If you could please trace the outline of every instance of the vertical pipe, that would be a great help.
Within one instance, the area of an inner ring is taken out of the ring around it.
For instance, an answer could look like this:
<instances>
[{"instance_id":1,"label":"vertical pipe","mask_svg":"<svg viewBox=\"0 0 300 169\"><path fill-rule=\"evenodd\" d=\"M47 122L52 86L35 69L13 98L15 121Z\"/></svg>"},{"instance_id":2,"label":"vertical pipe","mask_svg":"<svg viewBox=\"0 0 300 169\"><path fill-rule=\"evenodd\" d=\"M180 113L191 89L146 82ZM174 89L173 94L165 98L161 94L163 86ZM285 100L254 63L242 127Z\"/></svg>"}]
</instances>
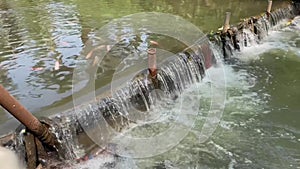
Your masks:
<instances>
[{"instance_id":1,"label":"vertical pipe","mask_svg":"<svg viewBox=\"0 0 300 169\"><path fill-rule=\"evenodd\" d=\"M45 126L34 116L24 107L11 95L9 93L0 83L0 106L1 106L5 109L18 120L25 126L37 137L44 143L50 146L55 147L57 141L54 136L54 135L50 133L47 127Z\"/></svg>"},{"instance_id":2,"label":"vertical pipe","mask_svg":"<svg viewBox=\"0 0 300 169\"><path fill-rule=\"evenodd\" d=\"M151 48L147 50L148 56L148 66L151 78L154 79L156 79L157 74L157 70L156 55L156 50L155 48Z\"/></svg>"},{"instance_id":3,"label":"vertical pipe","mask_svg":"<svg viewBox=\"0 0 300 169\"><path fill-rule=\"evenodd\" d=\"M272 0L270 0L268 1L267 14L269 15L271 11L272 5Z\"/></svg>"},{"instance_id":4,"label":"vertical pipe","mask_svg":"<svg viewBox=\"0 0 300 169\"><path fill-rule=\"evenodd\" d=\"M230 27L230 20L231 12L226 12L226 14L223 28L223 33L227 32L227 31Z\"/></svg>"}]
</instances>

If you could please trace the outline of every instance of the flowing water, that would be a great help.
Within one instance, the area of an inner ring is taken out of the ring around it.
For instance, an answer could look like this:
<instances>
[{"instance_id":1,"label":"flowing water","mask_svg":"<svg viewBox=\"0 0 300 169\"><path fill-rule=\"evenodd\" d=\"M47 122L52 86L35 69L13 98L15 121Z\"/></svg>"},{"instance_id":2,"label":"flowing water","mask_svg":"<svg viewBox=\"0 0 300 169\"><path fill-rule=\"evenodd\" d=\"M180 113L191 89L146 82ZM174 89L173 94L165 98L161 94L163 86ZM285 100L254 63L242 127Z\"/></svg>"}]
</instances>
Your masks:
<instances>
[{"instance_id":1,"label":"flowing water","mask_svg":"<svg viewBox=\"0 0 300 169\"><path fill-rule=\"evenodd\" d=\"M142 125L138 123L125 133L131 136L139 136L150 137L175 124L179 126L181 130L191 129L181 142L152 157L137 159L132 159L133 153L117 159L109 159L105 157L94 159L80 167L105 168L300 168L300 132L299 117L300 84L299 79L300 67L300 24L295 22L294 26L282 29L270 31L261 44L257 44L249 37L248 45L241 52L236 54L236 59L232 63L225 65L220 61L206 73L206 77L200 81L194 76L189 76L176 88L181 94L167 98L151 107L150 104L138 109L148 109L148 114L141 117L134 117L143 121ZM232 11L232 22L237 22L239 18L255 15L265 11L266 2L253 0L241 1L228 0L226 4L222 1L217 0L189 1L121 1L117 2L101 1L82 1L78 0L70 1L8 1L0 0L0 50L0 82L31 111L38 115L48 115L58 113L72 106L72 74L76 64L85 61L80 55L88 41L94 38L98 29L112 19L137 12L153 11L162 12L167 12L181 16L194 24L206 32L221 26L225 11ZM213 135L205 142L201 142L201 135L210 106L212 100L223 96L222 78L226 78L226 97L223 115L220 122ZM114 59L114 55L124 55L124 51L116 52L101 67L97 75L96 88L100 89L111 81L118 59ZM0 114L1 134L15 129L12 117L1 110ZM164 48L175 53L181 51L183 47L174 40L161 38L161 42ZM138 51L146 50L145 37L129 37L126 41L138 43ZM102 107L112 107L106 112L111 113L117 110L126 110L114 107L113 101L107 100ZM115 95L124 108L128 106L122 99L127 97L127 93L121 92ZM112 27L111 33L122 28ZM120 45L131 51L126 43ZM141 98L145 102L153 103L154 101ZM279 7L280 2L274 1L275 7ZM123 31L124 37L132 32ZM58 70L55 65L58 61L60 65ZM89 112L93 113L94 108L90 108ZM192 69L196 66L191 65L188 69ZM117 139L116 143L124 143ZM152 149L144 147L148 152ZM182 77L179 71L177 77ZM142 92L142 89L133 89L138 91ZM178 114L183 114L178 120Z\"/></svg>"}]
</instances>

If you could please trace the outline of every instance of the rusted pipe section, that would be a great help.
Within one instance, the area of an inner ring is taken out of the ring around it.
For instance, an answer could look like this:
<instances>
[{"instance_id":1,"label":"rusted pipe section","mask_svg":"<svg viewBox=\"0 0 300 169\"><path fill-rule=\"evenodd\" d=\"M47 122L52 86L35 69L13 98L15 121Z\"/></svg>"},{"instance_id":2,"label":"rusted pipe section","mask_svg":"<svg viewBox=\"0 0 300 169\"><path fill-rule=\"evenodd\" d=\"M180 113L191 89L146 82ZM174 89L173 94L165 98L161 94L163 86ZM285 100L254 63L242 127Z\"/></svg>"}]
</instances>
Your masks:
<instances>
[{"instance_id":1,"label":"rusted pipe section","mask_svg":"<svg viewBox=\"0 0 300 169\"><path fill-rule=\"evenodd\" d=\"M157 71L156 56L156 49L154 48L150 48L147 50L148 56L148 66L151 79L156 79L157 75Z\"/></svg>"},{"instance_id":2,"label":"rusted pipe section","mask_svg":"<svg viewBox=\"0 0 300 169\"><path fill-rule=\"evenodd\" d=\"M230 27L230 20L231 12L226 12L226 14L223 28L223 33L227 32L227 31Z\"/></svg>"},{"instance_id":3,"label":"rusted pipe section","mask_svg":"<svg viewBox=\"0 0 300 169\"><path fill-rule=\"evenodd\" d=\"M268 1L267 12L267 13L268 18L271 12L272 4L272 0L270 0Z\"/></svg>"},{"instance_id":4,"label":"rusted pipe section","mask_svg":"<svg viewBox=\"0 0 300 169\"><path fill-rule=\"evenodd\" d=\"M34 116L24 107L11 95L9 93L0 83L0 105L5 109L18 120L30 131L45 144L52 147L56 148L58 144L58 142L54 135L50 132L46 126L44 125Z\"/></svg>"}]
</instances>

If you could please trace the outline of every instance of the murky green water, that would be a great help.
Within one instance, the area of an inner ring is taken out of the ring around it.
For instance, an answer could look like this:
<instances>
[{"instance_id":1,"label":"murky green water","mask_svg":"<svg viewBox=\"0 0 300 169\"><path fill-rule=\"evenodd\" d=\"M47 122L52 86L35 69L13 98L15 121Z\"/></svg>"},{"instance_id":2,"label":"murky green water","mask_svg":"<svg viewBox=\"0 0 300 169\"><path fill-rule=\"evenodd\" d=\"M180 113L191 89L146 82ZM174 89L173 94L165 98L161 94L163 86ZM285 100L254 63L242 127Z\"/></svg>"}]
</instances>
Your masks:
<instances>
[{"instance_id":1,"label":"murky green water","mask_svg":"<svg viewBox=\"0 0 300 169\"><path fill-rule=\"evenodd\" d=\"M10 1L0 0L0 81L24 106L37 115L47 115L59 112L72 107L72 73L76 63L85 60L81 55L87 41L93 39L95 33L104 25L113 19L138 12L165 12L181 16L197 26L206 33L211 30L215 30L222 25L225 11L232 11L231 23L236 23L241 18L259 14L265 11L267 2L258 0L206 0L166 1L162 0L152 1L127 0L114 2L102 0L98 1L93 0L39 1L14 0ZM271 34L265 44L241 54L242 61L230 66L225 66L228 73L228 92L225 111L220 125L211 139L206 144L198 144L197 135L192 133L178 146L169 152L154 158L139 161L138 166L142 168L153 166L171 165L180 168L300 168L300 104L300 82L299 76L300 72L299 31L287 30ZM11 117L4 111L0 109L0 134L14 129L16 124ZM110 83L114 68L109 65L114 63L112 61L103 67L103 73L97 83L97 89ZM274 7L280 7L281 1L273 1ZM55 63L60 63L59 69L55 70ZM112 31L122 29L117 27L112 27ZM169 42L166 46L173 45Z\"/></svg>"}]
</instances>

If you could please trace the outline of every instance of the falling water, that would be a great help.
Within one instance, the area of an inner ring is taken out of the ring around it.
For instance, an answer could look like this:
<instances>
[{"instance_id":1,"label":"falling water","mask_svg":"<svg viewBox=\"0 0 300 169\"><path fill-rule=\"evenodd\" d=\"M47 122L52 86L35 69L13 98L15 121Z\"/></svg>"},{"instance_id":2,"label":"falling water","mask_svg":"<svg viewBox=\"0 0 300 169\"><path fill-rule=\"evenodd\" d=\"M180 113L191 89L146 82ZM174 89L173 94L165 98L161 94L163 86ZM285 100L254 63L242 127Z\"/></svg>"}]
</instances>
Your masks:
<instances>
[{"instance_id":1,"label":"falling water","mask_svg":"<svg viewBox=\"0 0 300 169\"><path fill-rule=\"evenodd\" d=\"M107 97L92 103L80 107L80 111L71 110L61 115L56 115L53 120L57 123L57 127L53 129L62 143L67 149L69 159L81 157L87 154L92 154L95 150L107 147L114 138L118 136L123 132L130 135L147 135L151 136L157 134L162 129L167 128L170 123L175 121L176 114L171 114L179 110L179 101L183 96L185 101L182 105L186 106L193 103L193 93L196 86L200 86L207 90L211 83L205 75L207 75L207 68L217 70L218 66L217 61L220 61L220 50L208 41L205 41L198 44L195 44L196 48L186 50L178 54L174 57L162 63L158 70L157 81L157 86L149 76L147 69L141 72L125 85L113 92L111 97ZM270 15L271 20L264 18L256 22L252 28L244 29L238 36L240 40L239 44L242 50L260 43L262 39L268 35L275 25L281 22L283 18L287 18L291 15L281 11ZM235 156L212 141L208 144L219 151L214 154L207 152L209 158L214 159L215 157L224 156L229 159L231 165L235 164ZM207 115L200 111L190 115L203 123L194 125L203 125L204 119L200 119ZM98 139L97 141L100 145L95 146L89 138L87 133L92 134ZM241 83L246 83L246 88L251 86L251 78L243 77ZM181 125L190 126L188 118L186 119L181 119ZM134 162L127 159L127 165L135 166ZM165 160L161 166L173 166ZM209 99L205 98L202 104L209 105ZM152 133L145 129L150 125ZM198 147L202 152L207 150L203 147ZM220 123L225 127L229 124ZM199 135L196 130L191 132ZM212 68L206 65L216 65ZM220 163L226 163L222 159ZM256 96L245 96L251 98ZM234 88L240 85L230 87ZM244 76L242 71L242 75L237 77ZM231 71L231 68L227 68ZM188 139L194 139L189 137ZM110 159L110 162L114 160Z\"/></svg>"},{"instance_id":2,"label":"falling water","mask_svg":"<svg viewBox=\"0 0 300 169\"><path fill-rule=\"evenodd\" d=\"M206 66L204 53L201 47L199 47L197 51L193 50L186 52L178 53L176 58L169 60L160 67L157 78L159 82L159 89L164 93L151 92L155 91L155 87L151 80L148 76L147 71L143 71L138 77L129 82L127 86L115 92L112 97L101 100L97 105L90 105L81 112L80 117L82 117L82 123L91 128L98 125L102 115L108 123L112 127L119 132L123 132L132 136L153 136L169 126L168 120L172 119L172 113L177 112L179 108L171 109L174 105L181 105L176 102L180 97L185 97L185 100L189 100L187 96L191 91L195 92L195 85L200 84L202 90L204 90L211 85L208 77L204 78L204 72L209 75L204 65ZM275 29L286 24L287 20L283 21L282 18L288 18L290 15L281 11L270 15L271 19L270 21L264 18L256 22L254 27L242 31L239 36L242 51L253 50L251 47L259 45L264 38ZM231 67L226 67L227 81L231 95L235 95L232 89L241 87L241 93L253 87L255 83L255 79L242 71L238 73L234 72ZM237 163L236 159L238 157L214 142L210 141L207 146L211 149L216 149L217 154L209 152L207 155L214 159L225 159L218 162L225 163L229 157L229 168L232 168ZM257 93L246 93L239 96L230 98L227 102L238 102L242 97L241 104L246 104L244 109L252 109L254 103L257 107L258 111L265 101L257 98ZM125 167L138 168L143 166L143 160L138 166L129 158L124 158L117 163L112 162L116 159L110 159L111 161L105 163L114 164L114 167ZM207 111L203 109L199 113L191 114L193 118L197 118L197 125L203 125L206 114L202 114ZM214 62L220 59L219 49L208 42L205 42L209 45L213 55L211 62ZM203 99L201 104L208 104L211 94L202 91L203 96L208 100ZM173 164L167 161L157 164L157 166L171 167ZM259 99L255 103L250 102L248 106L244 101L252 98ZM210 74L217 77L220 72L212 73L219 68L209 68L212 69ZM227 128L231 125L223 121L220 126ZM142 115L133 113L137 110L141 111L146 113ZM180 124L188 125L189 120L183 121ZM199 136L199 131L192 130L193 133ZM203 147L197 146L202 151L208 151ZM245 163L252 163L247 158ZM236 84L237 78L241 83ZM96 161L89 164L95 165ZM145 119L150 120L145 123ZM99 162L97 166L102 166ZM190 103L184 103L186 106ZM101 157L105 162L105 158ZM149 162L152 164L156 162Z\"/></svg>"},{"instance_id":3,"label":"falling water","mask_svg":"<svg viewBox=\"0 0 300 169\"><path fill-rule=\"evenodd\" d=\"M239 45L242 49L242 51L245 47L249 47L254 46L260 43L267 36L269 32L273 30L277 30L286 26L290 18L291 20L295 14L293 14L293 10L287 9L280 9L270 14L270 16L265 15L258 19L256 18L250 18L247 23L242 23L245 25L239 25L244 28L238 35L238 39L240 39L239 44Z\"/></svg>"},{"instance_id":4,"label":"falling water","mask_svg":"<svg viewBox=\"0 0 300 169\"><path fill-rule=\"evenodd\" d=\"M180 95L193 84L199 83L204 76L205 68L203 65L205 65L204 60L206 57L206 63L211 64L215 64L216 59L215 55L216 51L212 48L207 49L206 53L201 52L201 47L206 46L212 46L209 41L205 41L201 44L197 44L197 50L188 49L172 58L162 62L157 75L157 84L155 84L149 76L147 71L143 71L141 72L123 87L115 91L114 92L111 97L107 97L95 102L81 107L79 112L74 115L73 111L64 113L62 116L59 115L54 118L61 126L62 132L58 134L63 144L70 148L70 153L75 153L77 157L81 157L83 152L78 142L76 142L76 135L84 134L85 131L91 132L96 135L103 145L98 145L105 147L115 135L111 135L111 129L118 133L130 129L131 124L144 124L148 120L153 118L150 111L153 111L153 106L164 105L165 102L169 102L173 106Z\"/></svg>"}]
</instances>

